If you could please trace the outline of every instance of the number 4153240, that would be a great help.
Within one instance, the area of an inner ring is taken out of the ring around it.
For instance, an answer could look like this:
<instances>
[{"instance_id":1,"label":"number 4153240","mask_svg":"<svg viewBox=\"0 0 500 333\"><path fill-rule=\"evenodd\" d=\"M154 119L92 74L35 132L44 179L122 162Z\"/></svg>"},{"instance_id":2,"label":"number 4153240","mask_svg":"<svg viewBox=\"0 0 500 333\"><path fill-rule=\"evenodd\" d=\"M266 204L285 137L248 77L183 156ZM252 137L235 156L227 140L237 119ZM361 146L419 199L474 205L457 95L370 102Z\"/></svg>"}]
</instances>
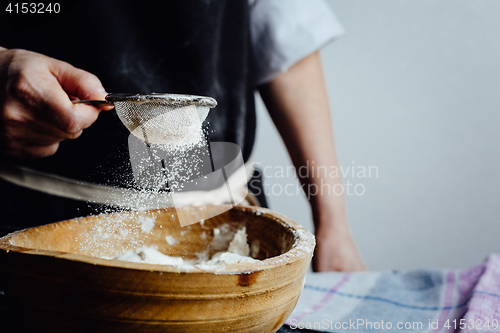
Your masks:
<instances>
[{"instance_id":1,"label":"number 4153240","mask_svg":"<svg viewBox=\"0 0 500 333\"><path fill-rule=\"evenodd\" d=\"M61 7L59 3L50 3L46 4L42 3L9 3L6 8L5 11L11 14L25 14L29 13L34 14L54 13L56 14L61 11Z\"/></svg>"},{"instance_id":2,"label":"number 4153240","mask_svg":"<svg viewBox=\"0 0 500 333\"><path fill-rule=\"evenodd\" d=\"M449 329L452 328L456 329L459 328L463 330L467 328L470 329L474 329L478 330L491 328L496 330L499 326L499 323L497 319L490 320L492 321L487 320L484 322L480 319L472 320L474 319L465 320L467 319L460 319L460 321L455 320L451 321L448 319L443 326Z\"/></svg>"}]
</instances>

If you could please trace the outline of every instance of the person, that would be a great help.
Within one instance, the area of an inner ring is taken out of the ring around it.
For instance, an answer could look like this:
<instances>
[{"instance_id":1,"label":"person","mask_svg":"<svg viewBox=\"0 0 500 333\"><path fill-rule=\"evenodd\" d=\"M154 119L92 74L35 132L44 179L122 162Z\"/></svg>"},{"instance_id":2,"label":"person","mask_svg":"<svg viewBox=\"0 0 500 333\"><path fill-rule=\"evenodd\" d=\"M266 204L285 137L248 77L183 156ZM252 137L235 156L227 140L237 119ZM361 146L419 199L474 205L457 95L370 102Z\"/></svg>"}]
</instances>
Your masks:
<instances>
[{"instance_id":1,"label":"person","mask_svg":"<svg viewBox=\"0 0 500 333\"><path fill-rule=\"evenodd\" d=\"M0 173L2 232L42 224L93 213L97 207L82 195L82 187L102 186L112 188L130 188L134 186L127 148L128 133L110 106L98 108L90 105L72 103L70 98L103 100L107 93L104 87L113 92L156 92L186 93L215 97L219 104L207 119L210 140L233 142L240 147L245 161L249 161L255 134L254 90L258 89L285 143L294 164L298 168L313 160L316 165L333 166L337 164L327 96L318 49L341 33L341 29L322 1L239 0L204 2L193 0L174 1L162 5L158 2L104 1L91 0L84 2L66 2L62 14L36 26L20 23L22 14L1 21L2 41L0 53ZM312 265L316 271L346 271L363 270L364 266L350 234L346 219L343 197L330 193L310 197L310 201L316 230L317 246ZM305 184L340 184L341 180L319 173L300 179Z\"/></svg>"}]
</instances>

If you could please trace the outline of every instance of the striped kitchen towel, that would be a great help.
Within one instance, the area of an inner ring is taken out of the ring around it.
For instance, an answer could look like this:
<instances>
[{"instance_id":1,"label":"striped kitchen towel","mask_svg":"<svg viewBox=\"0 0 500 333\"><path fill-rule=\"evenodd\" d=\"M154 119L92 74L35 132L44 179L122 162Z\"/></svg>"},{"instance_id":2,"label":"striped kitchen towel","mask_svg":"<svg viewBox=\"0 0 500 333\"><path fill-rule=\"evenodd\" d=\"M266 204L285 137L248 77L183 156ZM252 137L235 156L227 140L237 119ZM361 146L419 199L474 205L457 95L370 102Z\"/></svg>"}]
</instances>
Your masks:
<instances>
[{"instance_id":1,"label":"striped kitchen towel","mask_svg":"<svg viewBox=\"0 0 500 333\"><path fill-rule=\"evenodd\" d=\"M345 273L312 273L307 275L303 292L294 311L287 321L288 330L310 330L324 332L447 332L487 333L500 332L500 255L492 254L487 259L485 263L473 268L456 270L442 269L428 269L404 271Z\"/></svg>"}]
</instances>

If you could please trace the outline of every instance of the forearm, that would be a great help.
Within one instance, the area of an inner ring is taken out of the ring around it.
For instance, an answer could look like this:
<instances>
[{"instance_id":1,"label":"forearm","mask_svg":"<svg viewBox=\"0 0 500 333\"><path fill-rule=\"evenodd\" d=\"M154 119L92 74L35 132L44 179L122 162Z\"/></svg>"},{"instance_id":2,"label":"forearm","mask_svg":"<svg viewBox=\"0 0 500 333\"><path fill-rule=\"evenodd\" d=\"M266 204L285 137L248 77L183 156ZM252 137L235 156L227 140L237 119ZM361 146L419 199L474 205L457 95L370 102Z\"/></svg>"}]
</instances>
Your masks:
<instances>
[{"instance_id":1,"label":"forearm","mask_svg":"<svg viewBox=\"0 0 500 333\"><path fill-rule=\"evenodd\" d=\"M317 244L313 261L313 270L318 271L354 271L366 269L358 253L347 226L344 205L343 190L339 174L332 129L327 94L324 82L319 54L316 52L301 61L269 83L260 88L260 92L274 122L283 139L297 170L306 165L308 173L304 178L300 171L298 175L306 190L306 193L311 204L316 231Z\"/></svg>"},{"instance_id":2,"label":"forearm","mask_svg":"<svg viewBox=\"0 0 500 333\"><path fill-rule=\"evenodd\" d=\"M299 177L306 190L310 190L308 195L316 222L317 222L319 213L331 215L329 219L324 219L334 223L345 223L344 201L341 189L341 181L335 170L337 162L327 94L324 82L319 54L314 53L301 61L269 83L260 88L260 92L269 112L283 139L293 162L297 170L302 166L309 166L307 177ZM317 195L312 195L315 191L319 191Z\"/></svg>"}]
</instances>

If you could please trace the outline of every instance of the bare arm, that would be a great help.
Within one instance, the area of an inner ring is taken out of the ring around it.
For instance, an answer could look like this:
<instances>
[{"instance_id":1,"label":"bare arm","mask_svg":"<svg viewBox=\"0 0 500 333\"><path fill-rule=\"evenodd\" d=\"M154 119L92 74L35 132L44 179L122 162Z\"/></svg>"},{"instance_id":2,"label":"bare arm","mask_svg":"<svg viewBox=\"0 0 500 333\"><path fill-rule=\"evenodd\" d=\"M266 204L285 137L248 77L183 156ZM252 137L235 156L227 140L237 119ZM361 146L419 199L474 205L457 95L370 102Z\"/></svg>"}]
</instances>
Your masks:
<instances>
[{"instance_id":1,"label":"bare arm","mask_svg":"<svg viewBox=\"0 0 500 333\"><path fill-rule=\"evenodd\" d=\"M24 50L10 50L0 47L0 153L16 157L27 158L40 158L54 154L57 150L60 142L66 139L75 139L97 119L100 109L87 105L72 105L68 94L82 99L103 99L106 94L98 78L87 72L76 68L67 63L36 53ZM108 107L103 109L112 109Z\"/></svg>"},{"instance_id":2,"label":"bare arm","mask_svg":"<svg viewBox=\"0 0 500 333\"><path fill-rule=\"evenodd\" d=\"M352 271L365 269L364 265L352 240L346 220L343 195L335 195L333 188L339 189L341 182L340 177L331 177L329 172L315 172L321 169L317 166L326 166L328 171L330 166L338 166L336 155L328 102L319 53L316 52L297 63L285 73L280 75L271 82L262 86L260 92L273 120L285 143L292 160L297 169L302 166L311 166L313 161L316 168L314 174L310 169L306 178L299 177L305 189L312 188L322 189L322 184L327 184L331 191L324 190L317 195L310 195L310 200L316 231L317 245L313 262L314 271Z\"/></svg>"}]
</instances>

